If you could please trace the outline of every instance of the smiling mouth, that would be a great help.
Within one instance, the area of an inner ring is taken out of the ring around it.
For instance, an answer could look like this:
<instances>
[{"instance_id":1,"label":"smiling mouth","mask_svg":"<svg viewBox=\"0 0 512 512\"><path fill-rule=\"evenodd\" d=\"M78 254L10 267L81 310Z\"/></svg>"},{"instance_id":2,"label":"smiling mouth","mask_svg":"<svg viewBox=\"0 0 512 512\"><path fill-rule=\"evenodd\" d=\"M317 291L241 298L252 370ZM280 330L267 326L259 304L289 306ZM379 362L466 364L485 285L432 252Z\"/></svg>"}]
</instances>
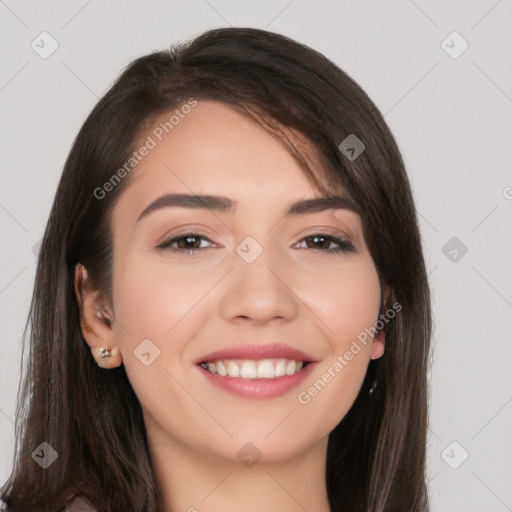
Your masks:
<instances>
[{"instance_id":1,"label":"smiling mouth","mask_svg":"<svg viewBox=\"0 0 512 512\"><path fill-rule=\"evenodd\" d=\"M274 358L272 359L251 360L247 359L227 359L212 361L205 361L198 364L211 373L224 377L230 377L235 378L239 377L247 379L273 379L296 374L303 370L311 362L280 358Z\"/></svg>"}]
</instances>

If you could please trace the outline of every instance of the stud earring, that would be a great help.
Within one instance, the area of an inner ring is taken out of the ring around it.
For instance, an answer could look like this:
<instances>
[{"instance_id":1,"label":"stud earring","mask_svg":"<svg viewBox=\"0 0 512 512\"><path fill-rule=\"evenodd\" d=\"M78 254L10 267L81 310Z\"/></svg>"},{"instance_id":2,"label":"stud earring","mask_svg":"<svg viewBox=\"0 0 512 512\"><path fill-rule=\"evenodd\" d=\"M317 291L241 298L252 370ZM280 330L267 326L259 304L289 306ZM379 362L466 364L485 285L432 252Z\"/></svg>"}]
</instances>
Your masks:
<instances>
[{"instance_id":1,"label":"stud earring","mask_svg":"<svg viewBox=\"0 0 512 512\"><path fill-rule=\"evenodd\" d=\"M104 360L108 359L111 355L111 352L106 348L103 347L99 349L99 356Z\"/></svg>"},{"instance_id":2,"label":"stud earring","mask_svg":"<svg viewBox=\"0 0 512 512\"><path fill-rule=\"evenodd\" d=\"M99 355L95 358L97 363L101 368L105 368L109 369L118 366L118 356L120 356L120 351L118 347L110 348L103 347L99 348L97 354Z\"/></svg>"},{"instance_id":3,"label":"stud earring","mask_svg":"<svg viewBox=\"0 0 512 512\"><path fill-rule=\"evenodd\" d=\"M108 368L109 366L109 360L112 354L112 352L108 349L104 347L101 347L98 352L99 354L99 358L97 361L98 366L102 368Z\"/></svg>"}]
</instances>

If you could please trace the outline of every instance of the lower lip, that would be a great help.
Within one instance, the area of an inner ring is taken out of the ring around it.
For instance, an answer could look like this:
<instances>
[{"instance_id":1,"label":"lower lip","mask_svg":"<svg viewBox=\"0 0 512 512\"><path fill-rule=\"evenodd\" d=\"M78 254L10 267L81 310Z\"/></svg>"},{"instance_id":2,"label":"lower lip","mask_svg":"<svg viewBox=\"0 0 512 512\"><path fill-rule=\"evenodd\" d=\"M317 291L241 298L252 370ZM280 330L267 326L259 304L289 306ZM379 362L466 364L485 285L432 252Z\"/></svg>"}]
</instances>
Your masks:
<instances>
[{"instance_id":1,"label":"lower lip","mask_svg":"<svg viewBox=\"0 0 512 512\"><path fill-rule=\"evenodd\" d=\"M201 372L209 381L213 385L239 396L246 398L261 399L274 398L283 395L296 387L308 377L313 370L315 363L310 363L303 369L295 374L269 379L249 379L238 377L226 377L212 373L199 365L197 366Z\"/></svg>"}]
</instances>

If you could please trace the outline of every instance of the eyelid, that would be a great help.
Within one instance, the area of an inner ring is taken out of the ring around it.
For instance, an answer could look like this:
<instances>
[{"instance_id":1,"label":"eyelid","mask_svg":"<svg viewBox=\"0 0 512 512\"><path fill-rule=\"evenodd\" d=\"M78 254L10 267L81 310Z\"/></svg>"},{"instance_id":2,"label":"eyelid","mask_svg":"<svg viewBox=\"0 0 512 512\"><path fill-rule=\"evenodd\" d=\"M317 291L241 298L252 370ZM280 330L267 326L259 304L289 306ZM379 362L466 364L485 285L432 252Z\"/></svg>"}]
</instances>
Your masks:
<instances>
[{"instance_id":1,"label":"eyelid","mask_svg":"<svg viewBox=\"0 0 512 512\"><path fill-rule=\"evenodd\" d=\"M337 236L327 232L316 231L311 234L306 235L299 239L299 241L294 243L291 247L294 247L301 243L310 238L318 237L326 239L333 243L337 244L337 248L331 249L312 249L317 251L329 253L337 253L358 252L357 248L354 245L349 239L342 236Z\"/></svg>"},{"instance_id":2,"label":"eyelid","mask_svg":"<svg viewBox=\"0 0 512 512\"><path fill-rule=\"evenodd\" d=\"M330 234L335 234L338 236L343 236L347 238L349 237L348 233L341 229L333 226L327 226L318 225L306 229L307 232L312 232L314 233L318 231L328 231L332 233Z\"/></svg>"},{"instance_id":3,"label":"eyelid","mask_svg":"<svg viewBox=\"0 0 512 512\"><path fill-rule=\"evenodd\" d=\"M168 250L179 253L185 253L190 256L196 255L207 249L223 247L222 244L218 244L214 242L206 235L197 231L188 230L173 234L167 237L156 246L156 249L164 251ZM299 244L310 238L317 237L323 238L328 240L333 243L338 247L328 249L309 248L309 247L299 249L311 249L317 252L331 254L340 254L354 252L358 252L357 248L343 235L338 236L322 230L317 230L301 237L297 242L293 243L290 247L295 248ZM172 248L173 243L188 236L202 239L213 245L207 247L186 249Z\"/></svg>"},{"instance_id":4,"label":"eyelid","mask_svg":"<svg viewBox=\"0 0 512 512\"><path fill-rule=\"evenodd\" d=\"M156 242L158 245L163 240L171 236L178 237L193 232L209 238L218 237L222 238L222 236L206 227L199 224L191 223L179 226L164 233ZM352 241L353 237L349 233L349 232L333 225L320 225L308 226L304 231L309 234L303 234L299 236L308 236L311 234L318 234L322 232L325 234L329 234L340 237L347 241ZM174 229L179 230L174 234Z\"/></svg>"},{"instance_id":5,"label":"eyelid","mask_svg":"<svg viewBox=\"0 0 512 512\"><path fill-rule=\"evenodd\" d=\"M353 245L353 238L348 232L338 228L331 226L316 226L307 229L305 233L300 235L300 240L305 237L314 235L321 234L327 235L339 238Z\"/></svg>"},{"instance_id":6,"label":"eyelid","mask_svg":"<svg viewBox=\"0 0 512 512\"><path fill-rule=\"evenodd\" d=\"M214 234L208 230L204 228L199 228L192 226L183 226L175 232L172 230L167 232L162 236L160 237L156 243L157 247L175 238L179 238L188 235L193 235L200 236L217 245L222 245L212 241L212 238L220 238L220 236Z\"/></svg>"}]
</instances>

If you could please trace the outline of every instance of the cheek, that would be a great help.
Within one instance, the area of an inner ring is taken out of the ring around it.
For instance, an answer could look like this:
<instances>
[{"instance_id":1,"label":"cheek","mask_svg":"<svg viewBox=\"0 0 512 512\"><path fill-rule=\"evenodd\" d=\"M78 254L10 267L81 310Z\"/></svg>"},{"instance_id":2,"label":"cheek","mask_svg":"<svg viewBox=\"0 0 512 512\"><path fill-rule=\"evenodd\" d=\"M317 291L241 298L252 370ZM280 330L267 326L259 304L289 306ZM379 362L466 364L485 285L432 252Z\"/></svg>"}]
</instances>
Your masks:
<instances>
[{"instance_id":1,"label":"cheek","mask_svg":"<svg viewBox=\"0 0 512 512\"><path fill-rule=\"evenodd\" d=\"M140 353L147 353L141 348L147 345L159 356L149 366L152 370L183 366L185 352L189 340L193 339L212 314L214 305L209 299L209 293L222 276L222 269L205 268L199 269L197 265L172 264L167 261L156 261L144 251L136 251L119 260L113 280L113 298L117 323L114 324L114 334L120 347L126 369L135 379L145 367L140 364L141 360L137 358ZM142 345L143 340L151 340L150 344Z\"/></svg>"},{"instance_id":2,"label":"cheek","mask_svg":"<svg viewBox=\"0 0 512 512\"><path fill-rule=\"evenodd\" d=\"M126 266L132 270L118 276L114 284L114 300L116 316L135 339L142 338L160 339L170 327L168 313L176 310L183 302L178 300L181 286L177 283L172 286L154 274L136 266L136 262L129 262Z\"/></svg>"},{"instance_id":3,"label":"cheek","mask_svg":"<svg viewBox=\"0 0 512 512\"><path fill-rule=\"evenodd\" d=\"M378 318L380 302L380 285L377 273L371 260L340 268L338 272L322 279L317 279L314 286L310 288L311 297L315 296L315 310L322 321L316 323L322 328L329 345L330 354L319 365L313 377L298 391L297 400L301 405L304 421L303 426L309 423L320 422L327 433L333 430L347 413L353 404L361 388L370 360L372 339L364 330L374 326Z\"/></svg>"},{"instance_id":4,"label":"cheek","mask_svg":"<svg viewBox=\"0 0 512 512\"><path fill-rule=\"evenodd\" d=\"M200 319L207 314L204 305L208 302L201 299L218 279L212 272L203 272L199 273L190 266L173 266L166 263L155 263L142 251L125 256L122 261L118 261L114 278L113 298L117 323L114 324L114 335L120 346L124 365L132 386L140 401L148 411L159 411L164 403L173 404L173 411L180 411L183 391L170 374L175 375L180 382L183 378L175 373L177 368L181 371L184 367L184 354L188 341L200 330L203 323ZM145 362L143 354L150 353Z\"/></svg>"},{"instance_id":5,"label":"cheek","mask_svg":"<svg viewBox=\"0 0 512 512\"><path fill-rule=\"evenodd\" d=\"M381 291L378 275L371 257L347 259L326 274L317 272L301 276L301 282L296 284L302 288L301 297L313 310L317 318L316 325L321 329L328 344L330 353L319 365L313 376L298 390L297 399L303 413L304 423L320 421L327 432L332 430L346 414L356 399L365 376L370 358L372 339L365 330L374 326L379 314Z\"/></svg>"},{"instance_id":6,"label":"cheek","mask_svg":"<svg viewBox=\"0 0 512 512\"><path fill-rule=\"evenodd\" d=\"M305 291L301 296L305 303L311 306L321 321L318 326L322 326L333 351L346 350L345 347L362 332L375 324L379 314L381 290L378 274L370 257L359 257L342 261L339 266L330 265L330 272L310 274L304 274L301 278L300 288Z\"/></svg>"},{"instance_id":7,"label":"cheek","mask_svg":"<svg viewBox=\"0 0 512 512\"><path fill-rule=\"evenodd\" d=\"M191 321L201 315L206 301L202 300L218 279L217 273L206 270L198 271L197 267L184 265L174 265L164 262L155 263L142 251L133 253L118 263L117 272L114 276L114 291L113 295L116 317L125 329L118 329L118 333L121 337L125 350L134 349L143 339L148 338L154 341L163 352L167 346L172 346L174 357L182 352L180 344L184 345L187 339L193 336L194 330L199 328L200 323Z\"/></svg>"}]
</instances>

